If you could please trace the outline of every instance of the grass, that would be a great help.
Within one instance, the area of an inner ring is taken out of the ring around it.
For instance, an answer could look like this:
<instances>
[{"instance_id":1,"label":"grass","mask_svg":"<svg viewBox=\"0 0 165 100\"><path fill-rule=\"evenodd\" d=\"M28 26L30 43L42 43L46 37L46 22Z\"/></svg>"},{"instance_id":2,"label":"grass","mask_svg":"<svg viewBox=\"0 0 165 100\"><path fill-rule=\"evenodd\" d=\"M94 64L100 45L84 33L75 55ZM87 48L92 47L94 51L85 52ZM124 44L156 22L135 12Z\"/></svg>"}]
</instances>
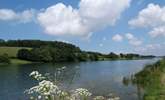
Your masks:
<instances>
[{"instance_id":1,"label":"grass","mask_svg":"<svg viewBox=\"0 0 165 100\"><path fill-rule=\"evenodd\" d=\"M4 54L8 54L9 57L16 58L17 56L18 49L19 50L25 48L26 49L30 49L32 48L22 47L0 47L0 55Z\"/></svg>"},{"instance_id":2,"label":"grass","mask_svg":"<svg viewBox=\"0 0 165 100\"><path fill-rule=\"evenodd\" d=\"M148 65L144 68L145 69L135 75L136 81L136 83L142 87L143 87L144 91L144 95L143 99L146 100L165 100L165 59L163 60L161 60L156 63L152 65Z\"/></svg>"},{"instance_id":3,"label":"grass","mask_svg":"<svg viewBox=\"0 0 165 100\"><path fill-rule=\"evenodd\" d=\"M28 64L33 62L30 61L22 60L14 58L15 59L11 59L11 64Z\"/></svg>"},{"instance_id":4,"label":"grass","mask_svg":"<svg viewBox=\"0 0 165 100\"><path fill-rule=\"evenodd\" d=\"M32 48L22 47L0 47L0 55L7 54L9 57L11 61L11 64L25 64L32 63L32 62L24 60L17 59L17 54L20 49L30 49Z\"/></svg>"}]
</instances>

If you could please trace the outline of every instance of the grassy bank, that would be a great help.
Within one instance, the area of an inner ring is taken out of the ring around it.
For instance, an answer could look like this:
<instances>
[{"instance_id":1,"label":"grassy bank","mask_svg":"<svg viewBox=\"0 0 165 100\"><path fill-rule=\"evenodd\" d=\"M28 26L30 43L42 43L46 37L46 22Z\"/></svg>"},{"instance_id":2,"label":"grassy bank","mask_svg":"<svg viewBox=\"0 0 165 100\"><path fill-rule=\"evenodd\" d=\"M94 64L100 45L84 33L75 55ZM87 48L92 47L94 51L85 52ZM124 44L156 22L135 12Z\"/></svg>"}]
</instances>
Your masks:
<instances>
[{"instance_id":1,"label":"grassy bank","mask_svg":"<svg viewBox=\"0 0 165 100\"><path fill-rule=\"evenodd\" d=\"M163 59L152 65L148 65L144 68L145 69L135 75L135 80L138 85L139 86L143 88L144 90L144 100L165 100L165 59Z\"/></svg>"}]
</instances>

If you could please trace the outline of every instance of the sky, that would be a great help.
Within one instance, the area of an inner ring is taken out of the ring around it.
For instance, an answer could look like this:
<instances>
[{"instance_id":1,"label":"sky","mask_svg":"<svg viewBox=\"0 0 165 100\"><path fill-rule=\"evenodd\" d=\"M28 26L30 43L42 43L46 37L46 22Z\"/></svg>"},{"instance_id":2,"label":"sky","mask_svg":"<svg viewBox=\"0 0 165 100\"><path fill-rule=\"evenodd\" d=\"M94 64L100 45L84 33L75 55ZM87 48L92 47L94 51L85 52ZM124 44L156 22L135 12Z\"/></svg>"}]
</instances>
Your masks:
<instances>
[{"instance_id":1,"label":"sky","mask_svg":"<svg viewBox=\"0 0 165 100\"><path fill-rule=\"evenodd\" d=\"M112 52L119 53L135 53L147 55L165 55L165 0L0 0L0 39L8 40L15 39L35 39L55 41L55 40L60 41L66 42L74 44L79 47L83 50L90 51L94 51L104 53L108 53Z\"/></svg>"}]
</instances>

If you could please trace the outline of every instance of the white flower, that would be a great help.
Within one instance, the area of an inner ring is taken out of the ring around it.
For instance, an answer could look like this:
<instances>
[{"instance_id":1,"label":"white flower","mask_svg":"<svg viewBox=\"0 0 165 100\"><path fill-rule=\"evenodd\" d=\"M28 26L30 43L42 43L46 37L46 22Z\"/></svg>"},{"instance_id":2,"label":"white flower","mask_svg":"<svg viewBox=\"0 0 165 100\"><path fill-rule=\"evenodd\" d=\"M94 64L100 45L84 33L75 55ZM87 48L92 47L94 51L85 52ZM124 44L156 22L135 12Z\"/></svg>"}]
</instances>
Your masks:
<instances>
[{"instance_id":1,"label":"white flower","mask_svg":"<svg viewBox=\"0 0 165 100\"><path fill-rule=\"evenodd\" d=\"M76 95L88 97L92 95L92 93L90 93L87 89L81 88L79 88L75 90L74 93Z\"/></svg>"},{"instance_id":2,"label":"white flower","mask_svg":"<svg viewBox=\"0 0 165 100\"><path fill-rule=\"evenodd\" d=\"M31 95L30 100L34 100L34 96L33 98Z\"/></svg>"},{"instance_id":3,"label":"white flower","mask_svg":"<svg viewBox=\"0 0 165 100\"><path fill-rule=\"evenodd\" d=\"M38 72L38 71L35 71L31 72L29 76L30 76L37 80L42 80L46 78L42 76L43 75Z\"/></svg>"},{"instance_id":4,"label":"white flower","mask_svg":"<svg viewBox=\"0 0 165 100\"><path fill-rule=\"evenodd\" d=\"M33 87L28 90L28 93L31 94L35 92L41 94L39 95L44 95L47 96L45 95L57 94L57 93L59 90L58 86L54 85L53 83L49 81L44 80L40 82L39 81L39 85Z\"/></svg>"},{"instance_id":5,"label":"white flower","mask_svg":"<svg viewBox=\"0 0 165 100\"><path fill-rule=\"evenodd\" d=\"M38 71L34 71L32 72L31 72L29 76L39 75L38 74L40 73Z\"/></svg>"},{"instance_id":6,"label":"white flower","mask_svg":"<svg viewBox=\"0 0 165 100\"><path fill-rule=\"evenodd\" d=\"M42 98L40 94L38 97L38 99L41 99Z\"/></svg>"},{"instance_id":7,"label":"white flower","mask_svg":"<svg viewBox=\"0 0 165 100\"><path fill-rule=\"evenodd\" d=\"M64 97L68 96L68 93L64 91L61 91L61 89L58 93L59 96Z\"/></svg>"}]
</instances>

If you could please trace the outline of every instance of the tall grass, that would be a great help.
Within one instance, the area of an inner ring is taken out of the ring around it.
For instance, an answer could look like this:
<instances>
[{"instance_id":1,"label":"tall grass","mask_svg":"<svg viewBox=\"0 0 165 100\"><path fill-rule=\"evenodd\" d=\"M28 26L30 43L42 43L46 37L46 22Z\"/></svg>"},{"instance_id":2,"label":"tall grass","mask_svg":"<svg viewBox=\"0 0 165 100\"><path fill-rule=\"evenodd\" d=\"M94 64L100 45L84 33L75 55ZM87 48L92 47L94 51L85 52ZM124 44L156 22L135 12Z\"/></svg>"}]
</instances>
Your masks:
<instances>
[{"instance_id":1,"label":"tall grass","mask_svg":"<svg viewBox=\"0 0 165 100\"><path fill-rule=\"evenodd\" d=\"M138 85L144 89L144 95L143 99L146 100L165 100L165 59L163 59L159 61L152 65L148 65L140 72L135 75L135 80Z\"/></svg>"}]
</instances>

